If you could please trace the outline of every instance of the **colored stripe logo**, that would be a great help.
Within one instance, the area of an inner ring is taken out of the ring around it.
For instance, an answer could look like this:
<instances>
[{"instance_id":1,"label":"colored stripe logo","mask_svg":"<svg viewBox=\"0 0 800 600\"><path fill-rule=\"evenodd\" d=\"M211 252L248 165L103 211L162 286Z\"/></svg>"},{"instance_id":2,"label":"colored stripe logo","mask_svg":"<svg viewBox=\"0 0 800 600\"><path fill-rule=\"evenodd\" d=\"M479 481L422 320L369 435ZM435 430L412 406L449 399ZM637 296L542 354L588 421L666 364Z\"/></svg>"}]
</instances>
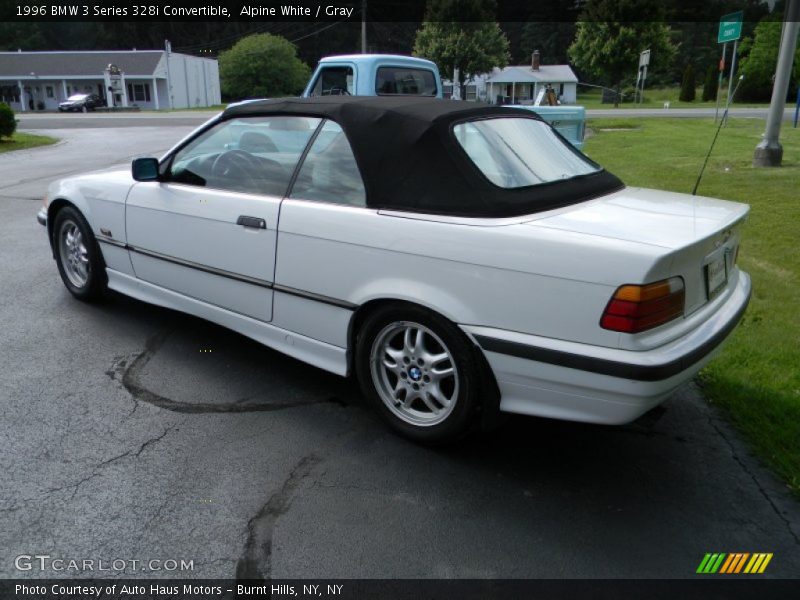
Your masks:
<instances>
[{"instance_id":1,"label":"colored stripe logo","mask_svg":"<svg viewBox=\"0 0 800 600\"><path fill-rule=\"evenodd\" d=\"M706 553L696 571L699 574L762 574L773 557L773 553Z\"/></svg>"}]
</instances>

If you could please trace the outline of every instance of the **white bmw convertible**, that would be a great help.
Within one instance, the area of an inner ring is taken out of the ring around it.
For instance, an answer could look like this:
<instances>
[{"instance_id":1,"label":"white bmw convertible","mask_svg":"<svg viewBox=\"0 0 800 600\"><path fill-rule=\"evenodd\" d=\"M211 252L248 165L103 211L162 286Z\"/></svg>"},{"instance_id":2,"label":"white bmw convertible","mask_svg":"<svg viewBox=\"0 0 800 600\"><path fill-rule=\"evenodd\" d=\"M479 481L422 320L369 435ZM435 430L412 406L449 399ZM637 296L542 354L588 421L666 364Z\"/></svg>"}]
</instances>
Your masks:
<instances>
[{"instance_id":1,"label":"white bmw convertible","mask_svg":"<svg viewBox=\"0 0 800 600\"><path fill-rule=\"evenodd\" d=\"M71 295L83 300L98 299L108 289L221 324L291 356L340 375L355 374L367 398L395 430L420 442L449 440L467 433L485 416L500 411L606 424L628 423L663 401L701 369L739 322L750 298L750 279L736 264L741 225L749 210L747 204L629 187L564 141L550 126L528 111L428 98L326 98L252 101L231 106L175 146L164 157L135 159L131 170L70 177L52 184L38 219L45 227L60 274Z\"/></svg>"}]
</instances>

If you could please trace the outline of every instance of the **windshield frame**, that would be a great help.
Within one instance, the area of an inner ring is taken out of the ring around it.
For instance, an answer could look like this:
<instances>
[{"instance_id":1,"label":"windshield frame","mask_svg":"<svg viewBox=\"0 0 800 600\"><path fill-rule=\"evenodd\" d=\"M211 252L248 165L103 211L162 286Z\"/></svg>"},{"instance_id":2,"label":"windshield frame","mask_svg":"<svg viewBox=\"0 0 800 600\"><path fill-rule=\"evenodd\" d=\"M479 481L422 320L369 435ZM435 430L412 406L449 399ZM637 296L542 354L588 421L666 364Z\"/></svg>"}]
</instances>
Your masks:
<instances>
[{"instance_id":1,"label":"windshield frame","mask_svg":"<svg viewBox=\"0 0 800 600\"><path fill-rule=\"evenodd\" d=\"M556 129L537 115L508 114L510 115L489 115L462 119L452 122L448 129L448 133L464 160L470 165L471 170L495 189L506 191L521 191L575 181L596 176L606 171L604 167L596 162L576 148ZM455 130L458 126L471 123L475 123L499 119L515 119L535 121L541 123L552 131L557 139L579 158L596 169L587 173L577 174L571 177L552 180L523 186L509 187L499 185L490 179L473 159L459 140Z\"/></svg>"}]
</instances>

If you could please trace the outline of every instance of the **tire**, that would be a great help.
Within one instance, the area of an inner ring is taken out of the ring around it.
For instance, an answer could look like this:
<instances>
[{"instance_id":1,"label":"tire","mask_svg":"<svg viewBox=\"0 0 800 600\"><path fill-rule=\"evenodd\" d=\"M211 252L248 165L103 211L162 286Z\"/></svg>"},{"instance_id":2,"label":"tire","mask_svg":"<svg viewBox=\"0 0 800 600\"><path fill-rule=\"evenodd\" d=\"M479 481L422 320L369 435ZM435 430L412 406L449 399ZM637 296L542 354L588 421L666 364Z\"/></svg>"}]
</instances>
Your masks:
<instances>
[{"instance_id":1,"label":"tire","mask_svg":"<svg viewBox=\"0 0 800 600\"><path fill-rule=\"evenodd\" d=\"M71 206L67 206L58 211L55 217L53 229L53 247L58 270L64 284L73 296L84 301L96 301L102 298L107 288L107 277L105 266L99 246L87 222L78 210Z\"/></svg>"},{"instance_id":2,"label":"tire","mask_svg":"<svg viewBox=\"0 0 800 600\"><path fill-rule=\"evenodd\" d=\"M357 376L363 393L379 414L397 433L417 442L436 444L452 442L466 436L476 427L482 407L483 366L477 349L457 327L441 316L416 306L398 305L384 306L368 316L357 333L355 363Z\"/></svg>"},{"instance_id":3,"label":"tire","mask_svg":"<svg viewBox=\"0 0 800 600\"><path fill-rule=\"evenodd\" d=\"M88 112L88 109L86 105L83 105L81 108L81 112L86 113Z\"/></svg>"}]
</instances>

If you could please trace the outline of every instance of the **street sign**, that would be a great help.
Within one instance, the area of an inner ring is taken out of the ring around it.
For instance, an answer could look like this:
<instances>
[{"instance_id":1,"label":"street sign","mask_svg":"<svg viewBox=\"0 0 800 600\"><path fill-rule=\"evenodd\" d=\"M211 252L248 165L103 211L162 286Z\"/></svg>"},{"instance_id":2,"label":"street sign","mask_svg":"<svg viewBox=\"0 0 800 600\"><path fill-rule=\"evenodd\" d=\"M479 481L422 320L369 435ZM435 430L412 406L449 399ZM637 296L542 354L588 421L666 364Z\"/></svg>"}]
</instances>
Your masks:
<instances>
[{"instance_id":1,"label":"street sign","mask_svg":"<svg viewBox=\"0 0 800 600\"><path fill-rule=\"evenodd\" d=\"M723 16L720 21L718 33L718 43L726 43L732 41L738 40L741 36L743 15L743 11L739 11Z\"/></svg>"}]
</instances>

